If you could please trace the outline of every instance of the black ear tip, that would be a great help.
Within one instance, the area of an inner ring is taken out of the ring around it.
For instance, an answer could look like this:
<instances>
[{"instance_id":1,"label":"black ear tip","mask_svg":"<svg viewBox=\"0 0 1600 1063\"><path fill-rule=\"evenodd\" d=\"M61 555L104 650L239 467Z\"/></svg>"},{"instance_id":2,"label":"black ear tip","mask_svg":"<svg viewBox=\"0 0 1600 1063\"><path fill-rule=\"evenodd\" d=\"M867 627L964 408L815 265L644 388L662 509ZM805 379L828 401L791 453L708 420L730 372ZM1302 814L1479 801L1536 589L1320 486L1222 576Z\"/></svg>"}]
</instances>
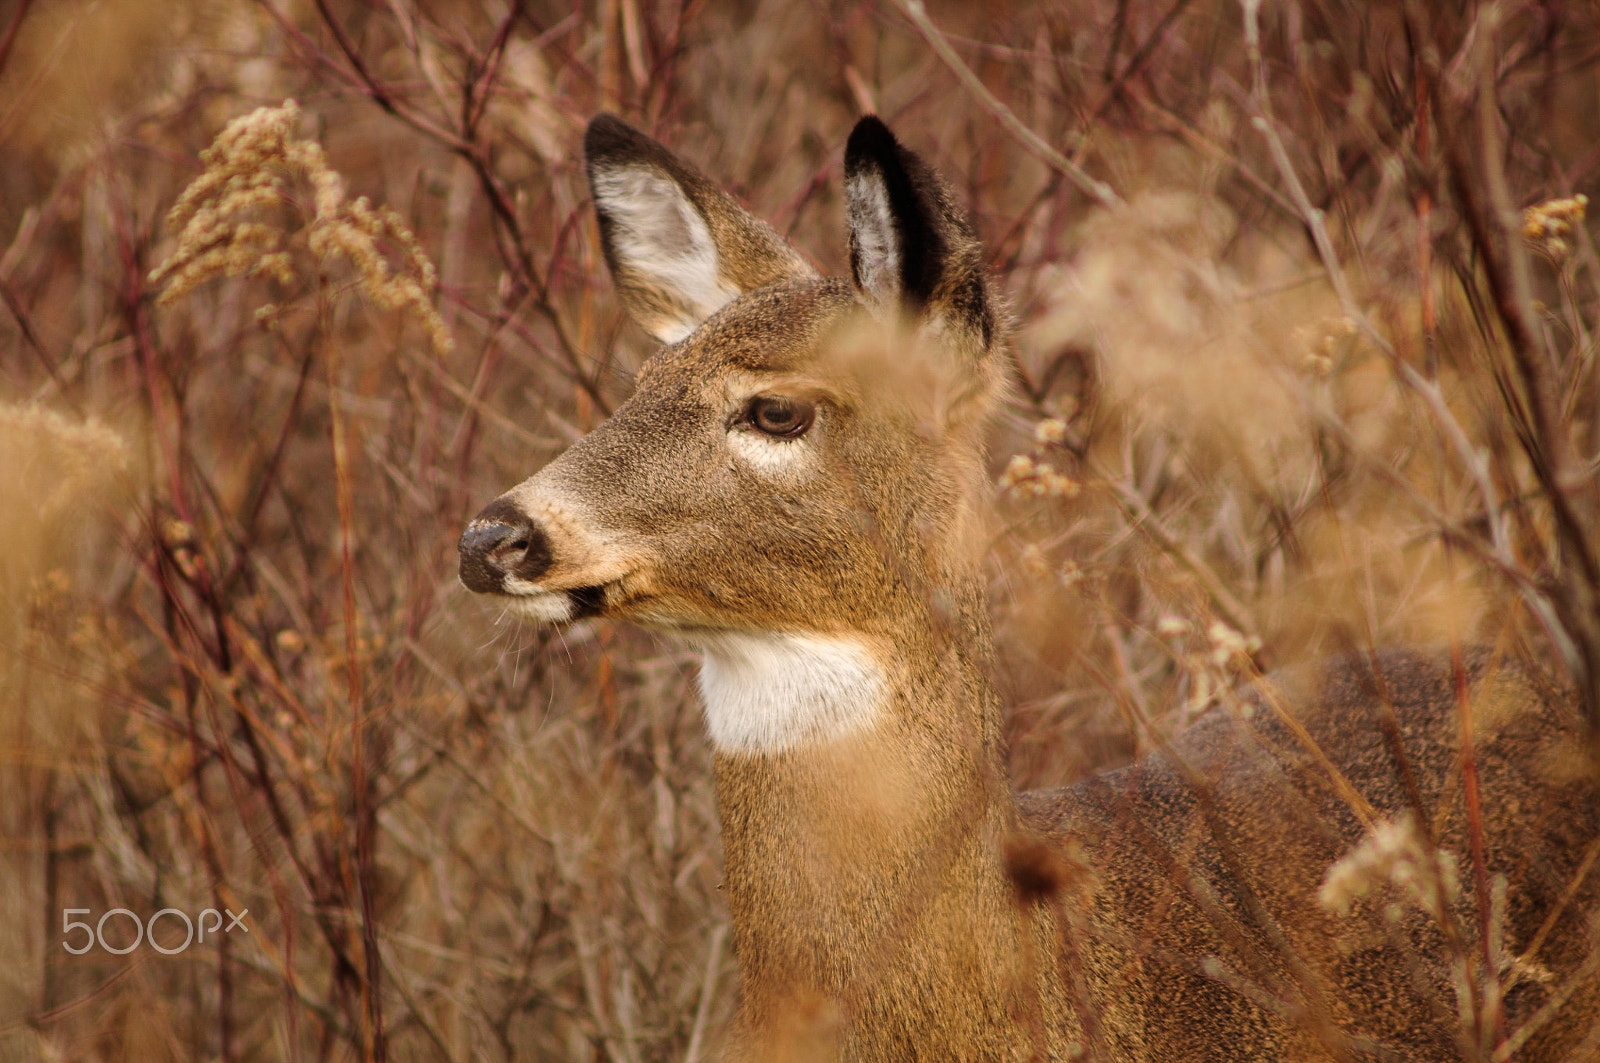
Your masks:
<instances>
[{"instance_id":1,"label":"black ear tip","mask_svg":"<svg viewBox=\"0 0 1600 1063\"><path fill-rule=\"evenodd\" d=\"M647 141L645 135L618 116L608 112L602 112L591 119L585 132L584 147L586 156L591 159L603 158L617 153L627 148Z\"/></svg>"},{"instance_id":2,"label":"black ear tip","mask_svg":"<svg viewBox=\"0 0 1600 1063\"><path fill-rule=\"evenodd\" d=\"M875 164L881 168L897 159L901 149L897 140L884 122L875 115L868 114L859 120L848 138L845 155L847 173L858 172L864 165Z\"/></svg>"}]
</instances>

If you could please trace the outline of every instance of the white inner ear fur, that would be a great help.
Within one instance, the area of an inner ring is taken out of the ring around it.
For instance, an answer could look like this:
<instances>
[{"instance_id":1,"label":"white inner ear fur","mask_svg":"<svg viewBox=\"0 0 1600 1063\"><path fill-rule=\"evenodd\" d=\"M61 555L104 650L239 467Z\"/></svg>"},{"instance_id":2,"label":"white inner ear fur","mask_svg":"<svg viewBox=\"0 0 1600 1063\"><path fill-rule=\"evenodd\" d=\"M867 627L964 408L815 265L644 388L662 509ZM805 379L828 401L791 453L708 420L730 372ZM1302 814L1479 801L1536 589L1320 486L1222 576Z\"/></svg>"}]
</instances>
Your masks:
<instances>
[{"instance_id":1,"label":"white inner ear fur","mask_svg":"<svg viewBox=\"0 0 1600 1063\"><path fill-rule=\"evenodd\" d=\"M857 252L858 283L865 293L884 306L893 306L900 296L900 250L886 186L876 169L848 180L846 192L848 220Z\"/></svg>"},{"instance_id":2,"label":"white inner ear fur","mask_svg":"<svg viewBox=\"0 0 1600 1063\"><path fill-rule=\"evenodd\" d=\"M832 739L870 725L881 713L887 683L882 669L862 646L849 639L779 632L696 632L692 639L705 651L699 678L712 744L721 752L742 753L780 752L807 742Z\"/></svg>"},{"instance_id":3,"label":"white inner ear fur","mask_svg":"<svg viewBox=\"0 0 1600 1063\"><path fill-rule=\"evenodd\" d=\"M598 172L593 179L594 194L612 222L613 253L640 279L671 294L690 309L692 318L660 323L653 331L665 343L677 342L694 330L698 324L740 293L721 278L718 252L707 222L674 179L650 168L623 166Z\"/></svg>"}]
</instances>

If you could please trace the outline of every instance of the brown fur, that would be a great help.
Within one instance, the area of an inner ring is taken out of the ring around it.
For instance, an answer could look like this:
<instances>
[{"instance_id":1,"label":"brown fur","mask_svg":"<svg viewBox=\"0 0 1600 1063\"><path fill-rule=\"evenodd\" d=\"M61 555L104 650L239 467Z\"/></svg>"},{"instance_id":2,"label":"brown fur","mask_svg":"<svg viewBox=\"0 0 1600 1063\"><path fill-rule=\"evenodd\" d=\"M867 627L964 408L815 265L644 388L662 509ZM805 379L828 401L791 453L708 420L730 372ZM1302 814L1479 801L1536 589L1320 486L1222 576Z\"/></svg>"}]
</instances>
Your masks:
<instances>
[{"instance_id":1,"label":"brown fur","mask_svg":"<svg viewBox=\"0 0 1600 1063\"><path fill-rule=\"evenodd\" d=\"M1567 700L1536 675L1475 653L1461 664L1462 701L1449 660L1410 653L1348 659L1263 680L1143 762L1066 789L1013 795L1007 782L981 575L982 426L1005 386L997 310L975 240L941 181L872 119L859 126L847 157L855 286L815 278L797 255L691 168L615 118L601 117L587 141L606 251L625 306L652 329L694 303L636 266L659 251L618 226L599 182L632 166L670 177L706 222L721 278L741 293L643 368L636 392L607 423L487 509L462 538L463 579L480 591L534 586L568 616L603 615L679 631L786 632L848 637L865 648L887 681L881 713L850 732L765 751L718 750L715 777L743 994L727 1048L730 1059L1069 1059L1148 1060L1451 1059L1465 1056L1452 971L1484 978L1460 765L1460 718L1470 705L1482 791L1489 888L1503 875L1510 885L1497 960L1511 1034L1559 992L1572 994L1516 1057L1556 1061L1586 1043L1598 1012L1588 919L1595 901L1591 875L1563 909L1557 903L1600 833L1593 766L1577 756ZM1462 864L1463 889L1452 914L1467 967L1451 968L1451 942L1397 892L1335 916L1315 899L1325 873L1375 824L1411 810ZM758 438L738 420L752 397L770 393L815 403L816 424L793 443ZM666 212L666 242L692 248L695 226L674 230ZM1551 918L1539 955L1512 963ZM1324 753L1349 787L1336 784L1312 750ZM1306 730L1297 736L1280 715L1289 705Z\"/></svg>"}]
</instances>

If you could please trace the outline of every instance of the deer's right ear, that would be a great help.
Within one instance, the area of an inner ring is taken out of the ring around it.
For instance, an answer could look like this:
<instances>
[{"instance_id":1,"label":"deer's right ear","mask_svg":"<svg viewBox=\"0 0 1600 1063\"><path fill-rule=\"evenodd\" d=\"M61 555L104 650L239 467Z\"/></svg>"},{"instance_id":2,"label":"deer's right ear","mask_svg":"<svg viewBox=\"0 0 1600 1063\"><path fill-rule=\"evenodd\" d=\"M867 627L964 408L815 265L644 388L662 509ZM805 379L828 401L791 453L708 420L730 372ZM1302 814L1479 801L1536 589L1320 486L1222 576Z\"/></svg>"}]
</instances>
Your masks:
<instances>
[{"instance_id":1,"label":"deer's right ear","mask_svg":"<svg viewBox=\"0 0 1600 1063\"><path fill-rule=\"evenodd\" d=\"M664 343L677 342L737 295L780 281L816 275L804 259L764 222L749 213L729 195L648 136L611 114L600 114L589 123L585 139L585 155L604 253L625 309L648 332Z\"/></svg>"},{"instance_id":2,"label":"deer's right ear","mask_svg":"<svg viewBox=\"0 0 1600 1063\"><path fill-rule=\"evenodd\" d=\"M859 293L881 316L899 316L912 321L936 319L980 357L990 354L998 329L996 305L990 290L981 247L947 185L932 168L900 144L880 119L869 114L858 122L847 141L845 163L846 197L852 275Z\"/></svg>"}]
</instances>

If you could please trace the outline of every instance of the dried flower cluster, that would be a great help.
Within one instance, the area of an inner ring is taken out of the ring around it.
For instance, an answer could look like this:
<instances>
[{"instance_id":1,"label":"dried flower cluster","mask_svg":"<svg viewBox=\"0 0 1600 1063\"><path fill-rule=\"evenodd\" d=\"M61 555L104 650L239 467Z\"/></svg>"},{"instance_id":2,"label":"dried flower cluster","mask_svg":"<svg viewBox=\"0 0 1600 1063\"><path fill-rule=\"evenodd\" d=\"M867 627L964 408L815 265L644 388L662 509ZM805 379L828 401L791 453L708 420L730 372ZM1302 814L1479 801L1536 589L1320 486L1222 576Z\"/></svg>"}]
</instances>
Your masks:
<instances>
[{"instance_id":1,"label":"dried flower cluster","mask_svg":"<svg viewBox=\"0 0 1600 1063\"><path fill-rule=\"evenodd\" d=\"M1025 497L1040 497L1067 498L1075 496L1080 491L1080 485L1069 477L1060 473L1050 463L1039 461L1027 455L1014 455L999 479L1000 489Z\"/></svg>"},{"instance_id":2,"label":"dried flower cluster","mask_svg":"<svg viewBox=\"0 0 1600 1063\"><path fill-rule=\"evenodd\" d=\"M1014 455L999 479L1000 490L1024 497L1070 498L1079 493L1080 485L1069 477L1057 471L1053 465L1030 455ZM1034 442L1040 448L1058 446L1066 440L1066 424L1059 419L1047 418L1035 425Z\"/></svg>"},{"instance_id":3,"label":"dried flower cluster","mask_svg":"<svg viewBox=\"0 0 1600 1063\"><path fill-rule=\"evenodd\" d=\"M1358 329L1356 322L1348 316L1341 316L1330 321L1325 320L1314 325L1302 326L1294 330L1295 339L1307 347L1301 368L1312 376L1323 377L1330 375L1341 361L1348 355L1352 339L1357 335Z\"/></svg>"},{"instance_id":4,"label":"dried flower cluster","mask_svg":"<svg viewBox=\"0 0 1600 1063\"><path fill-rule=\"evenodd\" d=\"M1189 689L1183 703L1183 719L1192 722L1211 707L1217 694L1235 688L1242 674L1249 676L1254 670L1253 655L1262 648L1262 640L1256 635L1247 636L1220 620L1213 620L1204 631L1204 642L1199 642L1199 629L1196 623L1179 616L1167 615L1158 619L1155 625L1156 634L1171 643L1173 652L1183 665L1189 681ZM1247 704L1243 710L1247 716L1252 711Z\"/></svg>"},{"instance_id":5,"label":"dried flower cluster","mask_svg":"<svg viewBox=\"0 0 1600 1063\"><path fill-rule=\"evenodd\" d=\"M1582 224L1586 214L1587 196L1580 194L1575 196L1548 200L1525 209L1522 233L1524 240L1557 259L1563 258L1569 249L1566 239L1574 224Z\"/></svg>"},{"instance_id":6,"label":"dried flower cluster","mask_svg":"<svg viewBox=\"0 0 1600 1063\"><path fill-rule=\"evenodd\" d=\"M312 218L304 230L306 247L318 261L343 256L356 270L362 290L379 307L414 313L427 331L434 350L442 355L454 345L431 299L436 283L436 269L411 232L391 208L373 205L364 197L346 200L342 178L329 167L320 144L295 138L301 111L292 99L277 108L260 108L229 123L201 157L206 169L179 198L167 217L169 228L181 228L175 252L149 275L152 283L166 283L159 303L169 304L215 276L269 276L288 286L295 281L292 251L295 232L284 230L278 219L282 207L294 207L291 183L302 178L312 189ZM380 242L397 246L401 269L391 268ZM265 305L257 314L269 319L277 308Z\"/></svg>"},{"instance_id":7,"label":"dried flower cluster","mask_svg":"<svg viewBox=\"0 0 1600 1063\"><path fill-rule=\"evenodd\" d=\"M1372 828L1365 839L1330 868L1317 897L1324 908L1342 913L1347 913L1353 901L1384 885L1396 885L1434 919L1442 921L1449 915L1443 908L1460 891L1456 859L1452 854L1433 847L1424 836L1414 817L1409 812L1395 819L1379 823Z\"/></svg>"},{"instance_id":8,"label":"dried flower cluster","mask_svg":"<svg viewBox=\"0 0 1600 1063\"><path fill-rule=\"evenodd\" d=\"M1035 443L1040 447L1061 445L1066 439L1066 424L1058 418L1047 418L1040 421L1035 427L1033 435Z\"/></svg>"},{"instance_id":9,"label":"dried flower cluster","mask_svg":"<svg viewBox=\"0 0 1600 1063\"><path fill-rule=\"evenodd\" d=\"M1262 640L1256 636L1246 636L1218 619L1209 625L1206 633L1209 644L1212 663L1220 667L1243 658L1248 658L1262 648Z\"/></svg>"}]
</instances>

